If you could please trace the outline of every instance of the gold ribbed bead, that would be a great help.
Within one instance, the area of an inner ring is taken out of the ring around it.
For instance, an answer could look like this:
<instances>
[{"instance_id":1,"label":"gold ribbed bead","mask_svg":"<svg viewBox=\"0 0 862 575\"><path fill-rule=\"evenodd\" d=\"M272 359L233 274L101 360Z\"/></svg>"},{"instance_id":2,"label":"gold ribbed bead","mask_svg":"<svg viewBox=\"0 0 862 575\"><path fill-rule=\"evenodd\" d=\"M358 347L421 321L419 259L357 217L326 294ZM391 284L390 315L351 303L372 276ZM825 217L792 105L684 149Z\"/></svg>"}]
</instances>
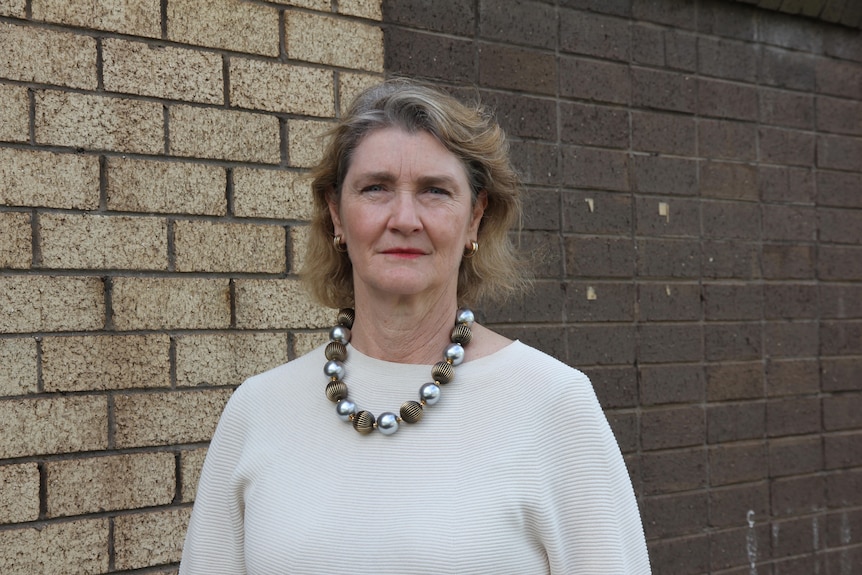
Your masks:
<instances>
[{"instance_id":1,"label":"gold ribbed bead","mask_svg":"<svg viewBox=\"0 0 862 575\"><path fill-rule=\"evenodd\" d=\"M352 328L355 318L355 313L354 309L348 308L344 308L339 310L337 318L337 323L348 328L348 329Z\"/></svg>"},{"instance_id":2,"label":"gold ribbed bead","mask_svg":"<svg viewBox=\"0 0 862 575\"><path fill-rule=\"evenodd\" d=\"M336 402L347 397L348 395L348 390L347 386L343 381L335 380L328 383L325 389L326 396L331 402Z\"/></svg>"},{"instance_id":3,"label":"gold ribbed bead","mask_svg":"<svg viewBox=\"0 0 862 575\"><path fill-rule=\"evenodd\" d=\"M343 343L336 341L332 341L325 347L325 357L329 360L345 361L347 356L347 348Z\"/></svg>"},{"instance_id":4,"label":"gold ribbed bead","mask_svg":"<svg viewBox=\"0 0 862 575\"><path fill-rule=\"evenodd\" d=\"M418 402L413 400L403 403L400 409L400 416L403 421L409 423L416 423L422 419L424 412L422 405Z\"/></svg>"},{"instance_id":5,"label":"gold ribbed bead","mask_svg":"<svg viewBox=\"0 0 862 575\"><path fill-rule=\"evenodd\" d=\"M363 435L371 433L374 428L375 418L371 413L365 410L362 410L355 414L352 421L353 426L356 431Z\"/></svg>"},{"instance_id":6,"label":"gold ribbed bead","mask_svg":"<svg viewBox=\"0 0 862 575\"><path fill-rule=\"evenodd\" d=\"M454 375L454 369L452 365L444 360L435 364L432 369L432 376L435 382L442 384L450 383Z\"/></svg>"},{"instance_id":7,"label":"gold ribbed bead","mask_svg":"<svg viewBox=\"0 0 862 575\"><path fill-rule=\"evenodd\" d=\"M470 327L464 324L459 324L454 327L450 338L453 343L458 343L465 346L471 342L472 334Z\"/></svg>"}]
</instances>

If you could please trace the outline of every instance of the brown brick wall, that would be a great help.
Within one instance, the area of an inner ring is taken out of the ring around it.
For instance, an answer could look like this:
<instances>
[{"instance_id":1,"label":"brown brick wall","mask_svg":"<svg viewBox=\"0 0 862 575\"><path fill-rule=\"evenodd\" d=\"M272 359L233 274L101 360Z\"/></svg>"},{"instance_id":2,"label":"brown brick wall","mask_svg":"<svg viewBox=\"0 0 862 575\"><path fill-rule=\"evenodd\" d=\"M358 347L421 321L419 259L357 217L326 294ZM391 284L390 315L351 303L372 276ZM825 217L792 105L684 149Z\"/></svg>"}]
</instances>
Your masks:
<instances>
[{"instance_id":1,"label":"brown brick wall","mask_svg":"<svg viewBox=\"0 0 862 575\"><path fill-rule=\"evenodd\" d=\"M648 0L383 0L386 72L426 78L491 104L512 138L514 157L527 186L524 245L535 251L539 279L533 294L481 314L499 330L538 346L589 373L628 462L640 503L655 573L862 573L862 291L862 55L858 2L793 1L755 2Z\"/></svg>"},{"instance_id":2,"label":"brown brick wall","mask_svg":"<svg viewBox=\"0 0 862 575\"><path fill-rule=\"evenodd\" d=\"M0 277L0 573L175 573L206 447L227 397L244 378L289 360L321 342L331 315L311 305L296 279L311 205L304 168L315 162L320 134L357 90L382 78L384 56L379 0L214 1L162 0L0 0Z\"/></svg>"}]
</instances>

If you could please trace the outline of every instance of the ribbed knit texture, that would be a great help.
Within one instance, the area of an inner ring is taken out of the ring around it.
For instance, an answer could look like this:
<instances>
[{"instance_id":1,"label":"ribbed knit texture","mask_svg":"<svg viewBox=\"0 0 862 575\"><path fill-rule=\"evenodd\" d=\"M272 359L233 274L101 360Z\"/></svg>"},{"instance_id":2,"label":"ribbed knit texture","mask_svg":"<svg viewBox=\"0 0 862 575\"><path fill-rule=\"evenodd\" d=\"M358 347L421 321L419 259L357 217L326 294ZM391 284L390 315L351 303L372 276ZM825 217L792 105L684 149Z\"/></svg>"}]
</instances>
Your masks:
<instances>
[{"instance_id":1,"label":"ribbed knit texture","mask_svg":"<svg viewBox=\"0 0 862 575\"><path fill-rule=\"evenodd\" d=\"M225 410L207 456L184 549L180 575L391 574L648 574L649 564L638 509L621 454L586 376L546 355L517 341L494 354L469 362L456 367L454 381L443 387L440 403L427 407L422 422L404 425L393 436L359 434L337 417L332 403L324 396L323 348L247 381L236 391ZM397 410L404 401L417 398L419 386L430 380L430 366L394 364L370 358L350 347L346 367L351 400L375 414Z\"/></svg>"}]
</instances>

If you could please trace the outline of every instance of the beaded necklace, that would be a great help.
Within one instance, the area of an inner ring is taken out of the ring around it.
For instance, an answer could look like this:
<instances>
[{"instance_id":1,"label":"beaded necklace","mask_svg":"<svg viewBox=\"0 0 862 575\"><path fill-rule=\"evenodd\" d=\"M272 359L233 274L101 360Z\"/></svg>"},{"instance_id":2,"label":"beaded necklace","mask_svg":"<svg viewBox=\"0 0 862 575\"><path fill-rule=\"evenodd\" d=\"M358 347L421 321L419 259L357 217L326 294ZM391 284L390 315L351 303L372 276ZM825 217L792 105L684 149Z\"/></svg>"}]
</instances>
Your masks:
<instances>
[{"instance_id":1,"label":"beaded necklace","mask_svg":"<svg viewBox=\"0 0 862 575\"><path fill-rule=\"evenodd\" d=\"M471 327L474 321L474 315L471 310L464 308L457 310L455 323L450 338L451 343L444 350L443 359L431 368L432 381L421 386L419 392L419 401L411 400L402 404L398 415L392 412L383 412L377 418L368 410L357 410L356 404L348 398L348 389L343 380L346 372L344 362L347 356L347 347L355 317L354 309L347 308L339 310L337 323L330 331L330 342L325 349L326 361L323 372L330 379L325 388L326 397L336 404L336 412L342 420L351 422L355 430L361 434L369 434L375 429L386 435L391 435L397 431L401 422L416 423L422 419L425 405L435 405L440 398L441 386L453 381L454 367L463 362L465 352L464 348L472 339Z\"/></svg>"}]
</instances>

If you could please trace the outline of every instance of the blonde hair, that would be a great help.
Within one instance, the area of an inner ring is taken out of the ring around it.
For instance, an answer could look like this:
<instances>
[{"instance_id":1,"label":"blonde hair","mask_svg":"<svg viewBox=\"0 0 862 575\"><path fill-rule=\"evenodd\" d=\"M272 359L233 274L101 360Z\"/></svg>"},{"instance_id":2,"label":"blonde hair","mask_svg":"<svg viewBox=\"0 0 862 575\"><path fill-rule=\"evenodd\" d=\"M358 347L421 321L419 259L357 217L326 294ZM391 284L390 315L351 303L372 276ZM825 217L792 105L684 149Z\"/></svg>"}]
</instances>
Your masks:
<instances>
[{"instance_id":1,"label":"blonde hair","mask_svg":"<svg viewBox=\"0 0 862 575\"><path fill-rule=\"evenodd\" d=\"M530 283L524 274L525 267L508 232L521 222L520 182L510 162L506 136L492 116L478 103L469 106L432 88L406 80L390 80L370 88L360 94L345 115L331 132L321 160L311 172L314 209L302 276L315 299L323 305L334 308L349 307L354 304L352 266L347 253L337 251L333 243L334 229L328 205L329 198L337 201L354 152L365 136L379 128L398 127L410 133L425 131L437 138L444 147L464 163L475 202L481 190L487 193L487 205L478 230L479 251L472 257L461 259L458 282L458 304L472 305L487 299L500 300L526 287Z\"/></svg>"}]
</instances>

